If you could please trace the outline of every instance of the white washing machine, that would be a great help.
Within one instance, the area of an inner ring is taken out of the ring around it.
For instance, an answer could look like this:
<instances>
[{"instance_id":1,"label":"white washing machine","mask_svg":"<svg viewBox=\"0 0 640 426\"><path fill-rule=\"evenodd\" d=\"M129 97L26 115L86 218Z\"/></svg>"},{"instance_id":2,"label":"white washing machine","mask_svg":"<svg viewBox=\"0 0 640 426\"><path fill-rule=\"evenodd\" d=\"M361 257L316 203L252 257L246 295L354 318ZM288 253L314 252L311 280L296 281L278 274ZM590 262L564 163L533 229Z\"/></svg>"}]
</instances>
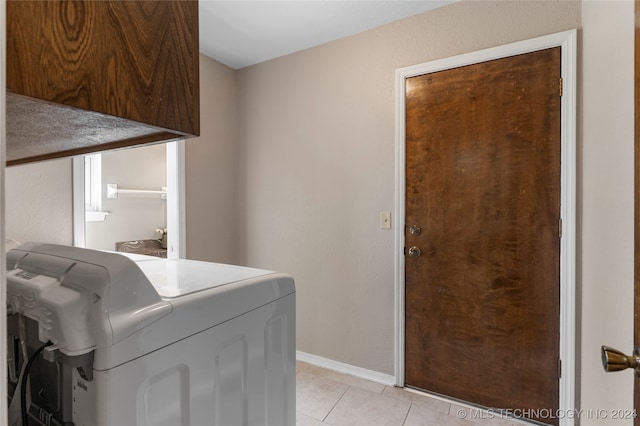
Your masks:
<instances>
[{"instance_id":1,"label":"white washing machine","mask_svg":"<svg viewBox=\"0 0 640 426\"><path fill-rule=\"evenodd\" d=\"M19 391L27 360L48 341L52 343L35 356L30 371L30 403L27 408L33 425L36 420L49 425L86 425L115 426L144 425L222 425L295 425L295 291L293 279L288 275L257 269L187 260L170 260L141 256L132 256L47 244L28 243L7 252L8 311L9 361L9 392L13 392L12 409L19 404Z\"/></svg>"}]
</instances>

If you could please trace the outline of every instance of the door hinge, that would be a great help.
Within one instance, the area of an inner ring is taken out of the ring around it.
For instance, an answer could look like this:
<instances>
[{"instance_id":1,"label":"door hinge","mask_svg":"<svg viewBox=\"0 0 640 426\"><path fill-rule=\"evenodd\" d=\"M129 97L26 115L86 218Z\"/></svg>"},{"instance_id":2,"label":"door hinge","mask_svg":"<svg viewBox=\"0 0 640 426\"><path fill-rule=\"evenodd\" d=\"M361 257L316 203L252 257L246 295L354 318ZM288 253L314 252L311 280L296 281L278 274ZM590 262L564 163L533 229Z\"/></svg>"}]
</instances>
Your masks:
<instances>
[{"instance_id":1,"label":"door hinge","mask_svg":"<svg viewBox=\"0 0 640 426\"><path fill-rule=\"evenodd\" d=\"M563 95L563 81L562 77L560 77L559 82L559 96L562 97Z\"/></svg>"},{"instance_id":2,"label":"door hinge","mask_svg":"<svg viewBox=\"0 0 640 426\"><path fill-rule=\"evenodd\" d=\"M559 220L559 238L562 238L563 228L563 222L561 217Z\"/></svg>"},{"instance_id":3,"label":"door hinge","mask_svg":"<svg viewBox=\"0 0 640 426\"><path fill-rule=\"evenodd\" d=\"M558 378L561 378L562 376L562 363L561 359L558 359Z\"/></svg>"}]
</instances>

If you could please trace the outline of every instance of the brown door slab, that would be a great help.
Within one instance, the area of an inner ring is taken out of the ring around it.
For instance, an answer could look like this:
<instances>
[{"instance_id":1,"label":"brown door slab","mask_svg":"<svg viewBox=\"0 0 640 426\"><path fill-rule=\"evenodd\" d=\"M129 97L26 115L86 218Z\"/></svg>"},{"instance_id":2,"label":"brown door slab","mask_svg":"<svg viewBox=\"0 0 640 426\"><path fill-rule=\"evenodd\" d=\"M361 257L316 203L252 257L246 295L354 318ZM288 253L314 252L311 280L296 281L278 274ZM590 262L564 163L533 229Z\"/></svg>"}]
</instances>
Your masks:
<instances>
[{"instance_id":1,"label":"brown door slab","mask_svg":"<svg viewBox=\"0 0 640 426\"><path fill-rule=\"evenodd\" d=\"M408 78L406 82L406 208L405 380L407 385L488 407L503 409L558 409L559 388L560 198L560 76L561 52L559 47ZM409 232L412 225L420 226L420 233ZM537 419L547 423L554 423L553 419Z\"/></svg>"}]
</instances>

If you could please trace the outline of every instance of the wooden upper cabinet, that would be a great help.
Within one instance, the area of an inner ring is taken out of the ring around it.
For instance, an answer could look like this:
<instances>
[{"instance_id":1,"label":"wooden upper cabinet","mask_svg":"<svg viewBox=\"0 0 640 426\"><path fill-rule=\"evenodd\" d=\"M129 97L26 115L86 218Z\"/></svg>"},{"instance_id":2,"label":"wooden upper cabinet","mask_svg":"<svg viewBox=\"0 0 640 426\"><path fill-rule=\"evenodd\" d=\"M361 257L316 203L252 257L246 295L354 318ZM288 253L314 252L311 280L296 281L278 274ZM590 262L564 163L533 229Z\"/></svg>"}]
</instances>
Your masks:
<instances>
[{"instance_id":1,"label":"wooden upper cabinet","mask_svg":"<svg viewBox=\"0 0 640 426\"><path fill-rule=\"evenodd\" d=\"M198 1L20 1L7 1L6 17L7 25L7 165L24 163L199 135L199 74Z\"/></svg>"}]
</instances>

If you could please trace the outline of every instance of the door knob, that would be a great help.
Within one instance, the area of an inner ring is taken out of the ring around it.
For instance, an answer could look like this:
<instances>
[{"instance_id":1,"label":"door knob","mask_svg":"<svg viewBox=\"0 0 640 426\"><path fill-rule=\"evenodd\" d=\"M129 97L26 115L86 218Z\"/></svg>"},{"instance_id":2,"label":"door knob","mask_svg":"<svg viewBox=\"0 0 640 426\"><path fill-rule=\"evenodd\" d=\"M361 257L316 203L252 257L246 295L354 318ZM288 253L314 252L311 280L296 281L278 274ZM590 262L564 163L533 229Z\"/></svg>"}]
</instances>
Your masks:
<instances>
[{"instance_id":1,"label":"door knob","mask_svg":"<svg viewBox=\"0 0 640 426\"><path fill-rule=\"evenodd\" d=\"M410 257L419 257L421 254L421 249L415 246L413 246L409 248L408 253Z\"/></svg>"},{"instance_id":2,"label":"door knob","mask_svg":"<svg viewBox=\"0 0 640 426\"><path fill-rule=\"evenodd\" d=\"M422 230L420 226L416 225L413 225L409 228L411 235L416 236L420 235Z\"/></svg>"},{"instance_id":3,"label":"door knob","mask_svg":"<svg viewBox=\"0 0 640 426\"><path fill-rule=\"evenodd\" d=\"M639 348L635 348L633 355L626 355L622 352L616 349L602 345L602 361L603 367L606 372L611 372L624 370L628 368L632 368L636 370L637 373L640 372L640 357Z\"/></svg>"}]
</instances>

